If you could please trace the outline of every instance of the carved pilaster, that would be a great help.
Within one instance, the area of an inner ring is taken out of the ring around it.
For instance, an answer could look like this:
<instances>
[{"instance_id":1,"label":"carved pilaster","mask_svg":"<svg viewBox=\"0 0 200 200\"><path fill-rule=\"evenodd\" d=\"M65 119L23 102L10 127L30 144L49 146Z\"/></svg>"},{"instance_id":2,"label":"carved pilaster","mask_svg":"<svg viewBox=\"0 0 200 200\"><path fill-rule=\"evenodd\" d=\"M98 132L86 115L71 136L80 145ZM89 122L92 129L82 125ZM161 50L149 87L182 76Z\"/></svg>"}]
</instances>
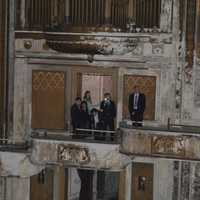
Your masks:
<instances>
[{"instance_id":1,"label":"carved pilaster","mask_svg":"<svg viewBox=\"0 0 200 200\"><path fill-rule=\"evenodd\" d=\"M199 188L200 182L200 163L195 163L193 167L192 179L191 190L191 194L192 192L191 196L192 198L190 199L194 200L198 200L200 196L200 186Z\"/></svg>"},{"instance_id":2,"label":"carved pilaster","mask_svg":"<svg viewBox=\"0 0 200 200\"><path fill-rule=\"evenodd\" d=\"M196 23L197 27L196 28L196 53L198 58L200 59L200 0L197 0L197 12L196 21L197 19Z\"/></svg>"},{"instance_id":3,"label":"carved pilaster","mask_svg":"<svg viewBox=\"0 0 200 200\"><path fill-rule=\"evenodd\" d=\"M185 74L185 82L189 84L193 83L192 82L193 77L192 76L193 68L193 64L195 44L195 30L196 12L196 0L188 0L187 3L187 13L186 30L186 61L187 63L184 70Z\"/></svg>"},{"instance_id":4,"label":"carved pilaster","mask_svg":"<svg viewBox=\"0 0 200 200\"><path fill-rule=\"evenodd\" d=\"M181 187L180 196L180 200L189 200L190 188L190 162L182 162L181 165L181 185L180 189Z\"/></svg>"},{"instance_id":5,"label":"carved pilaster","mask_svg":"<svg viewBox=\"0 0 200 200\"><path fill-rule=\"evenodd\" d=\"M111 0L107 0L106 2L105 9L105 22L106 24L110 24L111 20L111 5L112 1Z\"/></svg>"},{"instance_id":6,"label":"carved pilaster","mask_svg":"<svg viewBox=\"0 0 200 200\"><path fill-rule=\"evenodd\" d=\"M179 176L180 178L179 170L180 162L178 161L174 161L174 170L173 185L173 193L172 200L178 200L179 188Z\"/></svg>"},{"instance_id":7,"label":"carved pilaster","mask_svg":"<svg viewBox=\"0 0 200 200\"><path fill-rule=\"evenodd\" d=\"M6 1L2 0L0 0L0 133L2 133L2 131L4 120L4 106L5 84L6 71L5 66L6 68L5 61L5 32L6 32L5 28L6 24L5 25L6 19ZM0 135L1 138L3 136L1 135Z\"/></svg>"}]
</instances>

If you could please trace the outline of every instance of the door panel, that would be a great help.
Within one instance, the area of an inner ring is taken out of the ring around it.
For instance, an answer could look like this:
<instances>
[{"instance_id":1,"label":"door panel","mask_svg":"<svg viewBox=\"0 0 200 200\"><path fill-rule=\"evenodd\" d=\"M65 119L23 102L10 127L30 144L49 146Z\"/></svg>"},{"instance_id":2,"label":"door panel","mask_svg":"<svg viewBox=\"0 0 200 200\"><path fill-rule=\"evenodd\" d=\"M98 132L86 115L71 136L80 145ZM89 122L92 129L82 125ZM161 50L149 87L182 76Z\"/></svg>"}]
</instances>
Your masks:
<instances>
[{"instance_id":1,"label":"door panel","mask_svg":"<svg viewBox=\"0 0 200 200\"><path fill-rule=\"evenodd\" d=\"M133 164L132 177L132 200L153 200L153 164L139 163L135 163Z\"/></svg>"},{"instance_id":2,"label":"door panel","mask_svg":"<svg viewBox=\"0 0 200 200\"><path fill-rule=\"evenodd\" d=\"M144 115L144 119L147 120L154 120L155 118L155 105L156 87L156 77L152 76L148 76L132 75L125 75L124 78L124 87L123 113L123 118L127 119L130 118L128 108L128 104L129 96L132 92L133 94L133 90L136 85L139 86L141 92L145 94L146 98L146 107Z\"/></svg>"},{"instance_id":3,"label":"door panel","mask_svg":"<svg viewBox=\"0 0 200 200\"><path fill-rule=\"evenodd\" d=\"M53 200L53 170L49 169L45 169L45 170L40 173L40 174L32 176L30 180L30 200Z\"/></svg>"},{"instance_id":4,"label":"door panel","mask_svg":"<svg viewBox=\"0 0 200 200\"><path fill-rule=\"evenodd\" d=\"M32 76L32 128L56 129L64 129L65 119L65 73L63 72L43 71L39 71L35 70L37 71L33 71Z\"/></svg>"}]
</instances>

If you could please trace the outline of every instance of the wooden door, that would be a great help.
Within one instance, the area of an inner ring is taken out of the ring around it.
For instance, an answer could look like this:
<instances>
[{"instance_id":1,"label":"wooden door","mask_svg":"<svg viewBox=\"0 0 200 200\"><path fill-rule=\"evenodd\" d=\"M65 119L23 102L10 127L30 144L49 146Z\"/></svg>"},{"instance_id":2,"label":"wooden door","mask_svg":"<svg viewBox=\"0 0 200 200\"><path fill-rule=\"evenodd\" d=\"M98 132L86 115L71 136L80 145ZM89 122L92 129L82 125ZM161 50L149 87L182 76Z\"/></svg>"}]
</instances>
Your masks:
<instances>
[{"instance_id":1,"label":"wooden door","mask_svg":"<svg viewBox=\"0 0 200 200\"><path fill-rule=\"evenodd\" d=\"M63 72L47 71L41 71L35 70L37 71L33 71L32 76L32 128L51 129L64 129L65 123L65 73Z\"/></svg>"},{"instance_id":2,"label":"wooden door","mask_svg":"<svg viewBox=\"0 0 200 200\"><path fill-rule=\"evenodd\" d=\"M72 89L71 87L72 93L72 98L71 100L73 104L75 98L78 96L82 97L85 91L82 90L87 89L83 87L82 83L84 74L85 75L90 76L95 76L110 77L104 79L104 83L102 84L109 84L109 88L111 84L111 95L116 104L117 96L117 70L113 69L104 69L96 67L77 67L72 70ZM97 86L95 82L94 84L94 88L98 87ZM110 92L110 91L104 90L102 91L105 92ZM92 90L91 93L93 94Z\"/></svg>"},{"instance_id":3,"label":"wooden door","mask_svg":"<svg viewBox=\"0 0 200 200\"><path fill-rule=\"evenodd\" d=\"M153 200L153 164L141 163L135 163L133 164L132 175L132 200Z\"/></svg>"},{"instance_id":4,"label":"wooden door","mask_svg":"<svg viewBox=\"0 0 200 200\"><path fill-rule=\"evenodd\" d=\"M52 169L44 169L40 174L32 176L30 180L30 200L53 200L53 176L54 174Z\"/></svg>"},{"instance_id":5,"label":"wooden door","mask_svg":"<svg viewBox=\"0 0 200 200\"><path fill-rule=\"evenodd\" d=\"M129 95L134 92L133 91L133 90L136 85L139 86L141 92L145 94L146 98L146 107L144 115L144 119L147 120L154 120L155 118L155 105L156 87L156 77L152 76L131 75L125 75L124 78L124 85L123 104L123 118L126 119L130 118L128 108Z\"/></svg>"}]
</instances>

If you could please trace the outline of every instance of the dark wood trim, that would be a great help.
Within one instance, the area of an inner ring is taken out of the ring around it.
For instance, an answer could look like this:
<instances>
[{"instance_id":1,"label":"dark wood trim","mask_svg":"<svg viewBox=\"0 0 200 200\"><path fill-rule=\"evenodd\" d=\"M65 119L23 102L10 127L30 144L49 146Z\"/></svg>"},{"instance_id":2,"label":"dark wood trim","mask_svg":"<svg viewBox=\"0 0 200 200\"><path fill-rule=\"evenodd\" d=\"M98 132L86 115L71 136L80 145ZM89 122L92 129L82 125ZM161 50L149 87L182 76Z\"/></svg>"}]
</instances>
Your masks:
<instances>
[{"instance_id":1,"label":"dark wood trim","mask_svg":"<svg viewBox=\"0 0 200 200\"><path fill-rule=\"evenodd\" d=\"M29 38L27 39L41 39L45 38L45 33L40 31L36 32L38 31L32 32L34 31L15 31L15 38L17 39L21 38L25 39Z\"/></svg>"}]
</instances>

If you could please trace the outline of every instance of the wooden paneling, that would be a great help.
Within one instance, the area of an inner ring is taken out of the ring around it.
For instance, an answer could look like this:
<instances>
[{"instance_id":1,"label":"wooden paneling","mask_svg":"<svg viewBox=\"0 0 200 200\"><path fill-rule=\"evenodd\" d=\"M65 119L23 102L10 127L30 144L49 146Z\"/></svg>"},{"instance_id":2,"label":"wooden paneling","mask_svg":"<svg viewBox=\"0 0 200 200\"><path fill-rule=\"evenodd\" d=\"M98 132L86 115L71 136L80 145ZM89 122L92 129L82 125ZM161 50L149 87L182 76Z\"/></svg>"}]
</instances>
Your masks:
<instances>
[{"instance_id":1,"label":"wooden paneling","mask_svg":"<svg viewBox=\"0 0 200 200\"><path fill-rule=\"evenodd\" d=\"M128 105L129 95L134 92L133 91L134 88L137 84L139 87L141 92L145 94L146 98L146 107L144 115L144 119L147 120L154 120L155 118L155 104L156 86L156 77L152 76L148 76L132 75L125 75L124 78L124 83L123 108L123 117L124 119L128 119L130 118L128 109Z\"/></svg>"},{"instance_id":2,"label":"wooden paneling","mask_svg":"<svg viewBox=\"0 0 200 200\"><path fill-rule=\"evenodd\" d=\"M54 189L55 193L54 195L56 198L54 199L61 200L67 200L68 198L68 169L61 166L57 166L54 171Z\"/></svg>"},{"instance_id":3,"label":"wooden paneling","mask_svg":"<svg viewBox=\"0 0 200 200\"><path fill-rule=\"evenodd\" d=\"M54 175L53 170L49 169L44 169L46 170L37 175L32 176L30 180L30 200L53 200L53 177Z\"/></svg>"},{"instance_id":4,"label":"wooden paneling","mask_svg":"<svg viewBox=\"0 0 200 200\"><path fill-rule=\"evenodd\" d=\"M59 180L58 178L59 184L59 200L67 200L68 194L67 196L68 192L67 194L68 189L67 191L68 187L68 170L62 167L60 167L59 174Z\"/></svg>"},{"instance_id":5,"label":"wooden paneling","mask_svg":"<svg viewBox=\"0 0 200 200\"><path fill-rule=\"evenodd\" d=\"M153 164L139 163L135 163L133 164L132 187L132 200L153 200Z\"/></svg>"},{"instance_id":6,"label":"wooden paneling","mask_svg":"<svg viewBox=\"0 0 200 200\"><path fill-rule=\"evenodd\" d=\"M65 107L65 73L63 72L43 71L39 71L35 70L37 71L33 71L32 76L32 128L56 129L64 129L65 119L64 113Z\"/></svg>"}]
</instances>

